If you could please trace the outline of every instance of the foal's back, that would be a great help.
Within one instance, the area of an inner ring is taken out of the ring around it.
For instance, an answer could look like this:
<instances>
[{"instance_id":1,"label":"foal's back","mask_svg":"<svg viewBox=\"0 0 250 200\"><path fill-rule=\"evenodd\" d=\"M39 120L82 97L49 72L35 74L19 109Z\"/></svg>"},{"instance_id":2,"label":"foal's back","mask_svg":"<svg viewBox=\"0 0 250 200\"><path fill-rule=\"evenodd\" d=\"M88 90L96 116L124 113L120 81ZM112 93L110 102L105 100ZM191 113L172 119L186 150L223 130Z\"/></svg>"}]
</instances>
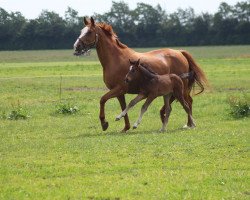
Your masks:
<instances>
[{"instance_id":1,"label":"foal's back","mask_svg":"<svg viewBox=\"0 0 250 200\"><path fill-rule=\"evenodd\" d=\"M157 93L156 96L162 96L171 93L173 93L176 87L181 88L183 87L183 83L180 77L174 74L166 74L164 75L157 75L156 81L153 82L154 86L153 88L152 86L152 91L150 92Z\"/></svg>"}]
</instances>

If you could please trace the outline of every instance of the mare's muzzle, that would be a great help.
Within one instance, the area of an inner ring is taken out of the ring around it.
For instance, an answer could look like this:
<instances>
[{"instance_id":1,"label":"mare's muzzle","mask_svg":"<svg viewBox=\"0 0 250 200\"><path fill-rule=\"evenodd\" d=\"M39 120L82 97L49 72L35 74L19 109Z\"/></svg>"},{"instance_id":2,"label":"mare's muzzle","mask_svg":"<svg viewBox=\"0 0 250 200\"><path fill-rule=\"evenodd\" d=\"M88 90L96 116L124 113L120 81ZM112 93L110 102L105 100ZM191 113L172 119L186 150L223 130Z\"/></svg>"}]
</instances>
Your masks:
<instances>
[{"instance_id":1,"label":"mare's muzzle","mask_svg":"<svg viewBox=\"0 0 250 200\"><path fill-rule=\"evenodd\" d=\"M85 45L83 42L79 41L75 48L75 50L74 55L77 56L84 55L85 54L90 50L91 46Z\"/></svg>"}]
</instances>

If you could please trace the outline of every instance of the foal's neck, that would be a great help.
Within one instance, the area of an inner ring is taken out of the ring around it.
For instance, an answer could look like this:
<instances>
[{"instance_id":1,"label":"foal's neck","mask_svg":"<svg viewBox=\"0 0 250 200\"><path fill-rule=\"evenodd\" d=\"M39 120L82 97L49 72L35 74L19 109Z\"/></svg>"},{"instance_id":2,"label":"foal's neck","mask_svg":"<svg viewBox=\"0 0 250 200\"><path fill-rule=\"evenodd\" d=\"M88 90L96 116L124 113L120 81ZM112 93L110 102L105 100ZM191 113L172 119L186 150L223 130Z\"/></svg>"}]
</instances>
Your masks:
<instances>
[{"instance_id":1,"label":"foal's neck","mask_svg":"<svg viewBox=\"0 0 250 200\"><path fill-rule=\"evenodd\" d=\"M148 69L140 65L139 68L141 72L144 79L150 80L154 78L156 78L156 74L151 71Z\"/></svg>"}]
</instances>

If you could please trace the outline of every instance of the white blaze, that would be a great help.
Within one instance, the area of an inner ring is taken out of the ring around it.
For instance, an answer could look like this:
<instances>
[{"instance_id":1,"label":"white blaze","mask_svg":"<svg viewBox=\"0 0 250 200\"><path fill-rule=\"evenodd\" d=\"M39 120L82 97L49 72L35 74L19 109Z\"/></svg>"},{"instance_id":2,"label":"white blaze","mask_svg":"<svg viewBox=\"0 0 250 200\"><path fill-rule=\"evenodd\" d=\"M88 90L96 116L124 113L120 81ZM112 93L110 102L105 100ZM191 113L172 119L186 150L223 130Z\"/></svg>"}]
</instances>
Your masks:
<instances>
[{"instance_id":1,"label":"white blaze","mask_svg":"<svg viewBox=\"0 0 250 200\"><path fill-rule=\"evenodd\" d=\"M79 41L79 38L81 38L85 36L89 29L89 27L84 27L81 31L81 33L79 37L77 39L74 44L74 45L75 50Z\"/></svg>"}]
</instances>

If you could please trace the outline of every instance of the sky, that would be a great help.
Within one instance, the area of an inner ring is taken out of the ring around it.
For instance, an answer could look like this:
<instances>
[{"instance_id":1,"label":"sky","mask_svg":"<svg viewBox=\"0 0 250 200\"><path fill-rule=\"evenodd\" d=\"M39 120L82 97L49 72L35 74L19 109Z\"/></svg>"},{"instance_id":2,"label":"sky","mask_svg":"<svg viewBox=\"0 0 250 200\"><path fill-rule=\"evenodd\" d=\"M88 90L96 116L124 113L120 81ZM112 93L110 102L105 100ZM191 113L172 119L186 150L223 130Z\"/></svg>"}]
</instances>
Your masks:
<instances>
[{"instance_id":1,"label":"sky","mask_svg":"<svg viewBox=\"0 0 250 200\"><path fill-rule=\"evenodd\" d=\"M44 10L54 11L60 15L60 16L64 16L64 13L68 6L78 11L78 16L90 16L95 13L102 14L109 11L111 7L113 1L117 2L121 0L0 0L0 7L4 9L9 12L13 12L18 11L22 13L27 19L33 19L39 16L43 9ZM134 9L139 1L154 6L160 4L163 9L169 13L173 12L180 8L184 9L190 7L194 8L195 12L198 13L204 12L215 13L217 10L222 0L124 0L125 3L128 3L130 9ZM242 0L224 0L227 4L233 5Z\"/></svg>"}]
</instances>

